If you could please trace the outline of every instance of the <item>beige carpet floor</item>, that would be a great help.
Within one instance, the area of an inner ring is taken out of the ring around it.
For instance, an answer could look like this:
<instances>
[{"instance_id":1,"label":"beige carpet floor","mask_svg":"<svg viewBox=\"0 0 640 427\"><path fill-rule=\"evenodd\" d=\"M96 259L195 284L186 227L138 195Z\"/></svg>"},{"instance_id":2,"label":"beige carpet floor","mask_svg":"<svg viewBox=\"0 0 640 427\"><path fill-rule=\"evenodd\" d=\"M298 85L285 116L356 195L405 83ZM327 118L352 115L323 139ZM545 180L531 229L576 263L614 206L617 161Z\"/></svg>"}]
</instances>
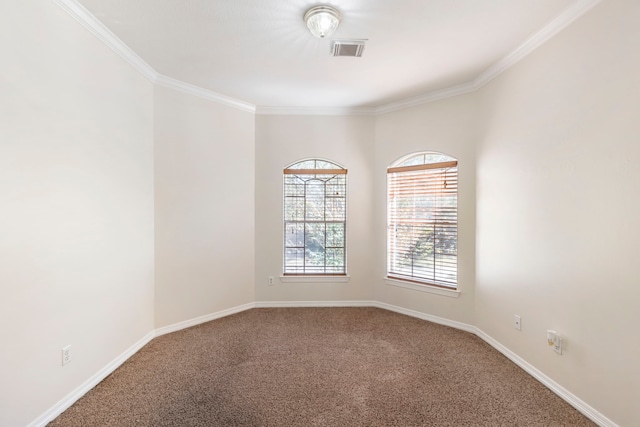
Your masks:
<instances>
[{"instance_id":1,"label":"beige carpet floor","mask_svg":"<svg viewBox=\"0 0 640 427\"><path fill-rule=\"evenodd\" d=\"M51 423L49 427L68 426L594 426L589 420L483 341L472 334L376 308L279 308L275 309L254 309L156 338Z\"/></svg>"}]
</instances>

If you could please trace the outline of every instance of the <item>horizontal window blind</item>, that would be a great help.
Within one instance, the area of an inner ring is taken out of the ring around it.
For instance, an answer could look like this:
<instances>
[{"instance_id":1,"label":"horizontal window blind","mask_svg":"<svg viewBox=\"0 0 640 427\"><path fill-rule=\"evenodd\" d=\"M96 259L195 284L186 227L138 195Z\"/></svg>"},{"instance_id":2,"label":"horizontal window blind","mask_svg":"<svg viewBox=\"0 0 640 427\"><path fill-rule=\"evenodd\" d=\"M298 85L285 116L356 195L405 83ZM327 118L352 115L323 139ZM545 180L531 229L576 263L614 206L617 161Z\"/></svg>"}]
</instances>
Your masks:
<instances>
[{"instance_id":1,"label":"horizontal window blind","mask_svg":"<svg viewBox=\"0 0 640 427\"><path fill-rule=\"evenodd\" d=\"M346 176L347 170L326 161L307 160L291 166L283 171L284 177L284 275L346 275Z\"/></svg>"},{"instance_id":2,"label":"horizontal window blind","mask_svg":"<svg viewBox=\"0 0 640 427\"><path fill-rule=\"evenodd\" d=\"M457 200L458 178L456 160L431 164L391 167L388 171L388 276L397 278L448 287L457 287Z\"/></svg>"}]
</instances>

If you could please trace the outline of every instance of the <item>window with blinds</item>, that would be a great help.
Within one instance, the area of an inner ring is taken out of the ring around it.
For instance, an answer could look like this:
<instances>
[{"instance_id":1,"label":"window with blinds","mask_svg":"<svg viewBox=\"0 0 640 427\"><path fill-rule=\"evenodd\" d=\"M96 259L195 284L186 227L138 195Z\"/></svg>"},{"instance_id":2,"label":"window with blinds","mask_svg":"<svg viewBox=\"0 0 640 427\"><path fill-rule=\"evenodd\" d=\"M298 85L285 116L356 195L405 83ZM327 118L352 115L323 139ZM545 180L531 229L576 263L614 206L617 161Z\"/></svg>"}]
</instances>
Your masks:
<instances>
[{"instance_id":1,"label":"window with blinds","mask_svg":"<svg viewBox=\"0 0 640 427\"><path fill-rule=\"evenodd\" d=\"M296 163L284 169L284 275L346 275L346 184L347 170L336 164L324 160L312 159Z\"/></svg>"},{"instance_id":2,"label":"window with blinds","mask_svg":"<svg viewBox=\"0 0 640 427\"><path fill-rule=\"evenodd\" d=\"M404 280L449 288L457 288L457 159L438 153L420 153L405 158L387 169L388 206L387 211L388 222L387 251L387 274L389 278Z\"/></svg>"}]
</instances>

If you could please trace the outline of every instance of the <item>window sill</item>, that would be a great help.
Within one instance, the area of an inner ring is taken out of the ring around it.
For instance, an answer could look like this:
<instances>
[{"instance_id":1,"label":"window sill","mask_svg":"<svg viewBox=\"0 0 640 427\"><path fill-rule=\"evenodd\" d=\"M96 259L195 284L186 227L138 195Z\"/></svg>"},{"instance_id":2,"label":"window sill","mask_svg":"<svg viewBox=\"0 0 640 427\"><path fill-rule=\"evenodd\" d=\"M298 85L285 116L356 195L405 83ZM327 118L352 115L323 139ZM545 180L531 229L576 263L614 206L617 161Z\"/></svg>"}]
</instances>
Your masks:
<instances>
[{"instance_id":1,"label":"window sill","mask_svg":"<svg viewBox=\"0 0 640 427\"><path fill-rule=\"evenodd\" d=\"M419 284L391 278L385 277L385 283L389 285L418 291L440 295L453 298L458 298L461 292L459 290L440 288L442 287L431 286L427 284Z\"/></svg>"},{"instance_id":2,"label":"window sill","mask_svg":"<svg viewBox=\"0 0 640 427\"><path fill-rule=\"evenodd\" d=\"M297 276L293 275L289 275L285 276L281 275L279 280L284 283L333 283L340 282L342 283L349 282L350 276L346 275L326 276L325 275L321 276L301 275Z\"/></svg>"}]
</instances>

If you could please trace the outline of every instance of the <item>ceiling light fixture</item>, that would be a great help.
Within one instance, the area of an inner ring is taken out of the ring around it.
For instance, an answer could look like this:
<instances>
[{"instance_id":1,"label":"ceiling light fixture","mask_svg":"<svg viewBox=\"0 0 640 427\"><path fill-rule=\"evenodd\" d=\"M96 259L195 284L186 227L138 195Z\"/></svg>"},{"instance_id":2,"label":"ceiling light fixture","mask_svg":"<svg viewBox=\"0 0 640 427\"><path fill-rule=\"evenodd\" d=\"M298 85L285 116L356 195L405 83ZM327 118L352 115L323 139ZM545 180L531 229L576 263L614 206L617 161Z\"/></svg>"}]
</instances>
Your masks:
<instances>
[{"instance_id":1,"label":"ceiling light fixture","mask_svg":"<svg viewBox=\"0 0 640 427\"><path fill-rule=\"evenodd\" d=\"M317 6L310 9L304 14L304 20L310 32L317 38L324 38L333 34L337 28L340 22L341 16L340 12L336 9L330 6L323 5L321 6Z\"/></svg>"}]
</instances>

